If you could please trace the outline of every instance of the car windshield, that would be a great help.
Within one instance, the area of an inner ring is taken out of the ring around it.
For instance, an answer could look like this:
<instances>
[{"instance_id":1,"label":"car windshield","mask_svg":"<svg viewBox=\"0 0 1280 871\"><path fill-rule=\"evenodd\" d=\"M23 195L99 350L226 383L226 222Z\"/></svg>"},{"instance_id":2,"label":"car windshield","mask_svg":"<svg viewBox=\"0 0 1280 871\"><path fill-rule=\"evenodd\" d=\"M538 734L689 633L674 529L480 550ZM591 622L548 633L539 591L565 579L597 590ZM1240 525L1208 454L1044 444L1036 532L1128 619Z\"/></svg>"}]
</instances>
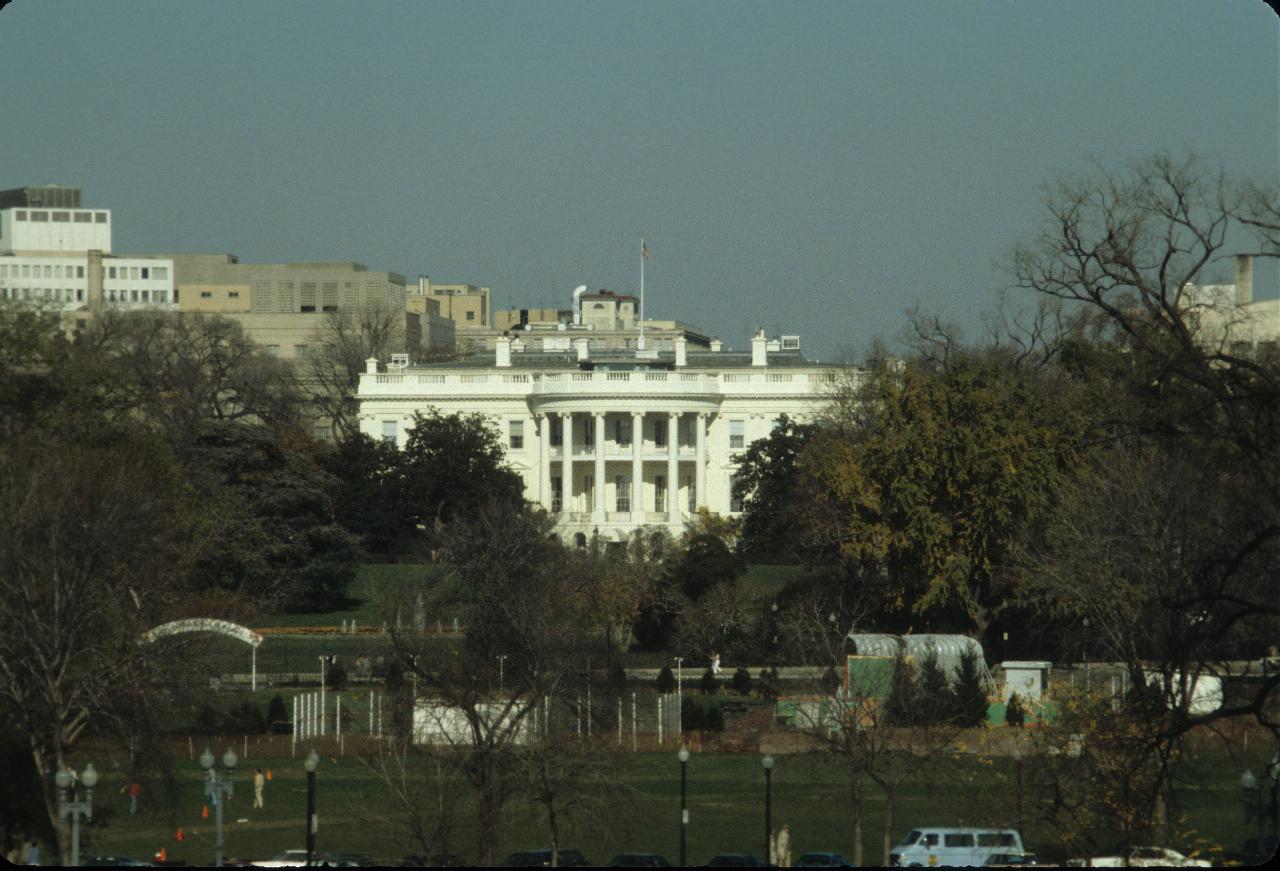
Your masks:
<instances>
[{"instance_id":1,"label":"car windshield","mask_svg":"<svg viewBox=\"0 0 1280 871\"><path fill-rule=\"evenodd\" d=\"M919 830L913 830L901 841L901 846L910 846L914 844L919 840L921 833Z\"/></svg>"}]
</instances>

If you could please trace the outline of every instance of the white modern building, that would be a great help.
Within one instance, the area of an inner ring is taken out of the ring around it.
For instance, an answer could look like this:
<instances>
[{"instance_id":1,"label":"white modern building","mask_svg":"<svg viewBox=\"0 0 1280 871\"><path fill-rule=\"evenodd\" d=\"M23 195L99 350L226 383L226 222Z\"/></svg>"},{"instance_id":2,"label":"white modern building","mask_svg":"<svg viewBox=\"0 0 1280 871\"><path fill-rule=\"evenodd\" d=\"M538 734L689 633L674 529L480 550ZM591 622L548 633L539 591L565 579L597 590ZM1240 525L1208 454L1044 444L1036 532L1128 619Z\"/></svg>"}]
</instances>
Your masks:
<instances>
[{"instance_id":1,"label":"white modern building","mask_svg":"<svg viewBox=\"0 0 1280 871\"><path fill-rule=\"evenodd\" d=\"M80 208L78 188L61 188L65 200L76 207L39 207L26 204L20 196L8 196L0 206L0 299L43 303L53 309L70 313L89 307L177 309L173 260L141 257L118 257L112 254L112 227L110 210ZM4 192L11 195L24 194L26 189ZM35 188L29 202L39 201L34 195Z\"/></svg>"},{"instance_id":2,"label":"white modern building","mask_svg":"<svg viewBox=\"0 0 1280 871\"><path fill-rule=\"evenodd\" d=\"M769 435L781 414L798 420L812 419L832 392L851 374L841 366L809 362L801 356L798 336L767 340L762 332L753 338L751 352L689 351L684 340L676 338L672 352L592 351L586 339L577 339L570 353L527 350L520 339L500 338L493 353L452 363L411 366L393 364L384 371L371 359L358 389L362 433L402 445L415 412L480 413L490 418L503 439L509 465L523 477L526 497L557 515L561 536L582 545L596 532L607 540L622 540L638 527L664 527L677 536L700 507L731 516L742 509L731 497L736 458L752 441Z\"/></svg>"}]
</instances>

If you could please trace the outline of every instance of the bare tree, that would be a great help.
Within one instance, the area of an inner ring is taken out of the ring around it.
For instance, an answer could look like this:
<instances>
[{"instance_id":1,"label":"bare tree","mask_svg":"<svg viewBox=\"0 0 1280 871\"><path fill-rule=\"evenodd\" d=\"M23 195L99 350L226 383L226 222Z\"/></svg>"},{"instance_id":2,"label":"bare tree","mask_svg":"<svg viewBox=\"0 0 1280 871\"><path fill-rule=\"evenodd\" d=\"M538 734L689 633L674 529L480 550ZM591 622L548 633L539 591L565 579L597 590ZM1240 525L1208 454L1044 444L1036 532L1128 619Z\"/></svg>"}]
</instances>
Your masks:
<instances>
[{"instance_id":1,"label":"bare tree","mask_svg":"<svg viewBox=\"0 0 1280 871\"><path fill-rule=\"evenodd\" d=\"M376 812L368 813L370 802L362 801L352 809L354 813L371 824L386 829L389 835L406 836L427 860L450 853L453 834L466 802L465 781L459 769L457 756L448 747L392 742L362 760L377 785Z\"/></svg>"},{"instance_id":2,"label":"bare tree","mask_svg":"<svg viewBox=\"0 0 1280 871\"><path fill-rule=\"evenodd\" d=\"M0 529L0 693L27 742L44 790L42 798L52 828L60 833L60 859L66 865L71 857L65 822L59 819L53 779L91 728L107 734L137 731L158 699L159 671L173 660L155 647L139 645L142 632L179 605L191 556L191 530L181 484L158 444L132 438L91 445L62 442L50 436L38 441L0 447L0 511L7 520Z\"/></svg>"},{"instance_id":3,"label":"bare tree","mask_svg":"<svg viewBox=\"0 0 1280 871\"><path fill-rule=\"evenodd\" d=\"M302 373L309 398L318 411L332 423L334 433L344 438L359 432L355 394L368 358L388 360L393 353L407 353L413 361L420 356L420 349L416 344L411 347L406 329L406 312L388 301L370 301L326 314L321 325L317 328L312 350Z\"/></svg>"}]
</instances>

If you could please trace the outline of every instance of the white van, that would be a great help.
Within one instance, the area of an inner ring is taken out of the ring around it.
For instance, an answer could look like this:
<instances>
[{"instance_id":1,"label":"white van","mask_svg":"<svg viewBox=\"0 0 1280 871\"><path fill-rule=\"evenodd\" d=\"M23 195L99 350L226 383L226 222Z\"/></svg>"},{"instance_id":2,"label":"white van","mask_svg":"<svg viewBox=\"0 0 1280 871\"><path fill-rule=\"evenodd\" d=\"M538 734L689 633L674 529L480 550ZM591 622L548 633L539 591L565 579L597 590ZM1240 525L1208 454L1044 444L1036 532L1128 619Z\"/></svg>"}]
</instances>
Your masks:
<instances>
[{"instance_id":1,"label":"white van","mask_svg":"<svg viewBox=\"0 0 1280 871\"><path fill-rule=\"evenodd\" d=\"M911 831L890 853L890 865L914 867L947 866L983 866L992 854L1025 852L1019 831L1012 829L940 827L923 827Z\"/></svg>"}]
</instances>

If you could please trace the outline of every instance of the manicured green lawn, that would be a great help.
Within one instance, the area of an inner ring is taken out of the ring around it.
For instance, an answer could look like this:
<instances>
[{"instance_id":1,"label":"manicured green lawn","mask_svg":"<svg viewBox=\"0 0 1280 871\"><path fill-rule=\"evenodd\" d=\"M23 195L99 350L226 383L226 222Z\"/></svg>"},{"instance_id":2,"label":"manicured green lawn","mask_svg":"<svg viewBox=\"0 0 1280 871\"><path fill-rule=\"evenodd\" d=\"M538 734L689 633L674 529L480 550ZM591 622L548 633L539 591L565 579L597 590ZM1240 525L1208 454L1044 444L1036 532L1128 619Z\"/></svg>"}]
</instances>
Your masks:
<instances>
[{"instance_id":1,"label":"manicured green lawn","mask_svg":"<svg viewBox=\"0 0 1280 871\"><path fill-rule=\"evenodd\" d=\"M379 626L383 618L379 604L379 592L394 585L429 580L428 589L437 589L441 595L447 591L450 575L448 567L434 564L370 564L358 566L356 577L348 589L349 607L331 612L263 615L251 621L253 628L271 627L325 626L338 627L345 621L355 620L359 626ZM435 599L428 598L424 603L425 609L435 612ZM447 615L431 613L431 620Z\"/></svg>"},{"instance_id":2,"label":"manicured green lawn","mask_svg":"<svg viewBox=\"0 0 1280 871\"><path fill-rule=\"evenodd\" d=\"M563 845L580 848L588 858L600 864L619 851L659 851L675 862L678 853L679 766L673 752L616 755L621 786L564 820ZM108 853L147 857L164 844L171 857L203 864L213 859L213 817L201 818L202 798L198 766L183 750L170 796L160 781L147 782L142 815L129 817L126 799L111 786L121 775L99 758L99 767L107 770L83 854ZM758 754L694 754L688 766L688 861L705 862L713 853L750 851L762 856L764 780ZM226 839L228 856L259 858L304 845L305 783L300 758L258 757L251 738L250 757L238 773L239 792L227 808ZM395 820L397 813L359 757L336 757L327 750L318 775L319 849L362 853L393 861L415 849ZM779 756L773 778L773 820L775 828L787 822L791 827L793 857L810 850L835 850L852 855L848 777L837 761L817 754ZM940 760L926 776L905 787L895 817L894 842L913 826L928 824L994 824L1008 821L991 818L992 765L965 758ZM1222 758L1202 786L1182 791L1190 826L1209 839L1235 847L1246 836L1235 794L1236 767ZM507 804L495 854L499 860L513 850L546 847L541 814L518 797ZM873 790L867 803L864 838L867 864L879 864L883 802ZM264 810L252 811L249 778L257 765L272 770ZM468 819L461 819L450 848L475 861L474 831ZM1031 821L1022 829L1029 848L1042 850L1055 834ZM177 844L173 834L182 825L186 840Z\"/></svg>"}]
</instances>

